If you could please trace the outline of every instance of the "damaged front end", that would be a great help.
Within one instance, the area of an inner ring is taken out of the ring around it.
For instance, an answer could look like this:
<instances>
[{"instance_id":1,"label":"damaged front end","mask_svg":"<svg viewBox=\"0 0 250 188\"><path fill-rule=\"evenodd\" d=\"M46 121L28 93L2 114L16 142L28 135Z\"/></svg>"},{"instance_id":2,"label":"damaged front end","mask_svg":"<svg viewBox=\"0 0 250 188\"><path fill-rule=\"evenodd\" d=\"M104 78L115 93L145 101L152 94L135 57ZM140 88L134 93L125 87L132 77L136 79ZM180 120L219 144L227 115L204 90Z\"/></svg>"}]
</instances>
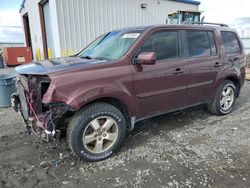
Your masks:
<instances>
[{"instance_id":1,"label":"damaged front end","mask_svg":"<svg viewBox=\"0 0 250 188\"><path fill-rule=\"evenodd\" d=\"M64 131L66 127L69 118L75 110L70 106L62 102L50 102L44 103L43 99L45 95L49 96L49 88L51 84L51 80L48 76L28 75L19 75L17 81L17 93L12 94L12 106L16 112L20 112L23 118L25 124L30 133L33 133L42 139L46 141L50 141L52 139L60 137L62 131Z\"/></svg>"}]
</instances>

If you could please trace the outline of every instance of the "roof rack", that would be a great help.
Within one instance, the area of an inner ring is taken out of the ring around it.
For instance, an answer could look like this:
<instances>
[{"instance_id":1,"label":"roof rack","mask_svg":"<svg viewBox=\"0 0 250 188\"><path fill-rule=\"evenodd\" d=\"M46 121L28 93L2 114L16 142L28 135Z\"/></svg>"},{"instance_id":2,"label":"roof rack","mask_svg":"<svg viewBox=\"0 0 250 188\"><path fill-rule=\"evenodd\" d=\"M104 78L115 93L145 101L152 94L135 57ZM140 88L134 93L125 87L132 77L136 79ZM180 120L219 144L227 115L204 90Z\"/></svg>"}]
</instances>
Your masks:
<instances>
[{"instance_id":1,"label":"roof rack","mask_svg":"<svg viewBox=\"0 0 250 188\"><path fill-rule=\"evenodd\" d=\"M208 25L214 25L224 27L230 27L226 24L220 23L204 22L199 22L189 21L185 21L181 23L186 24L193 24Z\"/></svg>"}]
</instances>

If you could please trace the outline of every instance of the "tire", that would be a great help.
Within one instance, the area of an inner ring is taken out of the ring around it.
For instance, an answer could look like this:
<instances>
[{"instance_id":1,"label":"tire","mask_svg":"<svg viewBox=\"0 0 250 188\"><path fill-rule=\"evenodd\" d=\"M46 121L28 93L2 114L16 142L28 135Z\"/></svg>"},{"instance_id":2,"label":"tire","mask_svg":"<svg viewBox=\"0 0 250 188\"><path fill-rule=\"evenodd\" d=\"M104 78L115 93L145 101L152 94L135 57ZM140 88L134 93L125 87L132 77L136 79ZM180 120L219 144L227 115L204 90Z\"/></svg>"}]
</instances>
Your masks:
<instances>
[{"instance_id":1,"label":"tire","mask_svg":"<svg viewBox=\"0 0 250 188\"><path fill-rule=\"evenodd\" d=\"M122 113L115 107L109 104L105 103L94 103L84 108L75 114L72 118L67 128L67 138L68 144L74 155L81 159L88 161L98 161L103 160L110 157L120 148L123 143L126 133L126 124L125 119Z\"/></svg>"},{"instance_id":2,"label":"tire","mask_svg":"<svg viewBox=\"0 0 250 188\"><path fill-rule=\"evenodd\" d=\"M218 88L214 97L211 103L209 105L208 103L208 108L209 112L215 115L225 115L231 112L236 101L236 88L235 83L229 80L225 80ZM228 91L227 98L223 96L227 93Z\"/></svg>"}]
</instances>

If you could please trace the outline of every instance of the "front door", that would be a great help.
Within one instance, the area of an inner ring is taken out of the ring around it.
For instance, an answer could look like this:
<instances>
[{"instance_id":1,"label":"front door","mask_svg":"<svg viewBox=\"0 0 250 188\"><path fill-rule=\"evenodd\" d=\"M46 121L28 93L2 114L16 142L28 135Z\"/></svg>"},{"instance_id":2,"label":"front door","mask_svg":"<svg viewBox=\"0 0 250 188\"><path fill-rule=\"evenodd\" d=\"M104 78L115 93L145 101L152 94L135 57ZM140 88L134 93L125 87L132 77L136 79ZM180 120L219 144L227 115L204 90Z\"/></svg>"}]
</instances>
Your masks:
<instances>
[{"instance_id":1,"label":"front door","mask_svg":"<svg viewBox=\"0 0 250 188\"><path fill-rule=\"evenodd\" d=\"M163 113L186 105L187 89L187 76L185 70L185 61L180 59L180 51L179 32L175 30L164 30L152 33L145 41L138 52L136 57L138 57L138 54L142 52L155 52L157 60L155 65L142 65L136 64L132 65L133 74L134 92L135 90L137 118L141 118L149 116Z\"/></svg>"}]
</instances>

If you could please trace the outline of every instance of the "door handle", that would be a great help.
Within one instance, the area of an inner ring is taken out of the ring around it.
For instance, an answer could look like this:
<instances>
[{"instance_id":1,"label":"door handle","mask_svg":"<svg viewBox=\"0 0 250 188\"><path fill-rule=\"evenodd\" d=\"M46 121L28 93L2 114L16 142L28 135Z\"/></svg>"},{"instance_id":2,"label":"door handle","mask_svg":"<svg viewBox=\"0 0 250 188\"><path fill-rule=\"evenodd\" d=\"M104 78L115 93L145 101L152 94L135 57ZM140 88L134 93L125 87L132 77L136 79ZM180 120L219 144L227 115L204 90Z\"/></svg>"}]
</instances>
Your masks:
<instances>
[{"instance_id":1,"label":"door handle","mask_svg":"<svg viewBox=\"0 0 250 188\"><path fill-rule=\"evenodd\" d=\"M229 61L232 65L236 64L234 63L237 62L239 59L240 58L236 57L232 59L229 59Z\"/></svg>"},{"instance_id":2,"label":"door handle","mask_svg":"<svg viewBox=\"0 0 250 188\"><path fill-rule=\"evenodd\" d=\"M186 71L179 68L178 68L172 73L175 74L180 74L185 72Z\"/></svg>"},{"instance_id":3,"label":"door handle","mask_svg":"<svg viewBox=\"0 0 250 188\"><path fill-rule=\"evenodd\" d=\"M212 66L215 67L219 67L223 65L218 62L217 62Z\"/></svg>"},{"instance_id":4,"label":"door handle","mask_svg":"<svg viewBox=\"0 0 250 188\"><path fill-rule=\"evenodd\" d=\"M233 59L233 63L234 62L238 60L240 59L237 57Z\"/></svg>"}]
</instances>

